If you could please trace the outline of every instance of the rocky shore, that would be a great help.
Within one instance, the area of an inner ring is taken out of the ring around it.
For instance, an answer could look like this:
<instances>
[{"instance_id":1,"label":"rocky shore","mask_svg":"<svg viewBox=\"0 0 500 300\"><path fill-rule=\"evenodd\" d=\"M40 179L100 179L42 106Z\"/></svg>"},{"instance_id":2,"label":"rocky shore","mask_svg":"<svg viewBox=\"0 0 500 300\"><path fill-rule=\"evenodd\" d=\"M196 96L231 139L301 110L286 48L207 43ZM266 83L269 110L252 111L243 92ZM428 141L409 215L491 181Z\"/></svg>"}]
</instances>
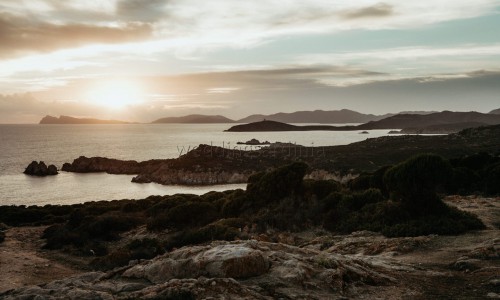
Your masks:
<instances>
[{"instance_id":1,"label":"rocky shore","mask_svg":"<svg viewBox=\"0 0 500 300\"><path fill-rule=\"evenodd\" d=\"M140 162L97 157L79 157L71 163L64 163L62 171L86 173L91 172L106 172L112 174L125 174L136 175L131 181L139 183L153 182L163 184L203 185L235 183L245 183L250 175L296 161L306 162L310 167L307 175L312 179L333 179L343 181L364 172L373 172L381 167L394 164L419 153L433 152L447 158L452 158L482 152L496 152L500 143L500 125L463 130L459 133L442 136L391 136L368 139L364 141L347 145L323 147L307 147L290 144L278 144L274 147L249 150L242 146L230 149L202 144L177 159L151 160Z\"/></svg>"}]
</instances>

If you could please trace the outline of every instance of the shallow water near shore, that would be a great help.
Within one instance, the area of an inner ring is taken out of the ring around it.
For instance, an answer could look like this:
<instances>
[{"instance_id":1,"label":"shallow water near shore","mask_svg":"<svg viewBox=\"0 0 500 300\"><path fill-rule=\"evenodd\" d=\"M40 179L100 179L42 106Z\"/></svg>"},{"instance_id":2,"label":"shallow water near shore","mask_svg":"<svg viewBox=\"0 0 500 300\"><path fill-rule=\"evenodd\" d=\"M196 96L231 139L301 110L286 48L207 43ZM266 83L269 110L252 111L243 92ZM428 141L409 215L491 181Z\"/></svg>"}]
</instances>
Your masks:
<instances>
[{"instance_id":1,"label":"shallow water near shore","mask_svg":"<svg viewBox=\"0 0 500 300\"><path fill-rule=\"evenodd\" d=\"M187 186L173 185L167 186L153 183L141 184L130 182L132 175L112 175L103 173L87 174L80 174L63 172L56 176L51 176L40 178L29 176L23 174L15 175L8 175L0 176L0 179L3 183L0 205L34 205L57 204L72 204L81 203L89 201L112 200L129 199L142 199L152 195L168 195L180 193L185 193L201 195L211 191L221 191L235 189L246 189L246 184L234 184L203 186Z\"/></svg>"},{"instance_id":2,"label":"shallow water near shore","mask_svg":"<svg viewBox=\"0 0 500 300\"><path fill-rule=\"evenodd\" d=\"M142 161L152 159L176 158L200 144L206 144L228 148L245 147L237 144L255 138L261 141L278 142L289 142L310 147L340 145L356 142L375 137L386 136L389 130L372 130L367 134L361 134L357 131L327 131L297 132L223 132L234 124L135 124L113 125L0 125L0 205L70 204L91 201L122 199L138 199L153 195L162 195L180 193L202 194L212 190L222 190L238 188L245 188L246 185L227 185L196 187L190 186L164 186L156 184L138 184L130 182L133 175L75 174L62 172L57 176L41 178L27 176L22 173L27 165L34 160L56 165L59 169L66 162L71 162L80 156L99 156L118 159Z\"/></svg>"}]
</instances>

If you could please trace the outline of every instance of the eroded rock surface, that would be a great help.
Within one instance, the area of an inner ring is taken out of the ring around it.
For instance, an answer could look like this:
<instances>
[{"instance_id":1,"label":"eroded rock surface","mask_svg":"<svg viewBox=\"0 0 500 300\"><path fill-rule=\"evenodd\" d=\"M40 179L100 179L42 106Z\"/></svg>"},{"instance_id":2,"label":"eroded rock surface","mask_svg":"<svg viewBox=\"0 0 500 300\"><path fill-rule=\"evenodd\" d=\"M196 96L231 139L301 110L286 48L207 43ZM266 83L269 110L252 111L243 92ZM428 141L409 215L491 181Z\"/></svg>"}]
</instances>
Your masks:
<instances>
[{"instance_id":1,"label":"eroded rock surface","mask_svg":"<svg viewBox=\"0 0 500 300\"><path fill-rule=\"evenodd\" d=\"M92 272L38 286L28 286L0 294L1 299L35 298L40 299L149 299L160 297L177 297L181 299L202 299L210 297L217 299L270 299L281 298L333 299L365 291L364 287L396 284L396 280L389 274L391 269L374 265L360 257L354 257L335 254L276 243L251 241L217 242L202 246L184 247L148 261L144 261L108 272Z\"/></svg>"}]
</instances>

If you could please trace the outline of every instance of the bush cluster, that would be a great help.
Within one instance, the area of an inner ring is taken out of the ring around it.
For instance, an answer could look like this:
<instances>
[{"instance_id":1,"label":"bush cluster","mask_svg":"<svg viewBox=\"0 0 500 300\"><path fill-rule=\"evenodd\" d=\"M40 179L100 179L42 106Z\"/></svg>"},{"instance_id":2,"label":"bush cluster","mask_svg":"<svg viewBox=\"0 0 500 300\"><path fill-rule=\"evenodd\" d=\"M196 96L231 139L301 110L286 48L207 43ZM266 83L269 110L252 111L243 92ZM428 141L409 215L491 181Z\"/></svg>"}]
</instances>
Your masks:
<instances>
[{"instance_id":1,"label":"bush cluster","mask_svg":"<svg viewBox=\"0 0 500 300\"><path fill-rule=\"evenodd\" d=\"M426 154L413 157L397 165L384 167L371 174L364 174L344 185L330 180L303 180L308 165L298 162L269 171L256 174L250 177L247 190L236 190L221 192L211 192L201 196L186 194L167 196L151 196L142 200L99 201L73 205L19 206L0 206L0 222L13 226L50 224L42 236L46 239L45 249L57 249L69 247L84 255L106 256L95 260L94 265L107 268L125 264L132 259L150 258L167 249L218 240L248 239L248 228L257 233L272 229L287 231L300 231L315 226L322 226L328 230L344 233L360 230L378 231L388 236L412 236L424 234L456 234L485 227L477 217L447 206L440 198L441 193L478 191L484 194L500 194L500 162L498 157L483 153L448 161L436 155ZM120 239L120 234L143 224L151 232L163 231L167 233L165 240L138 240L117 250L107 250L106 242Z\"/></svg>"}]
</instances>

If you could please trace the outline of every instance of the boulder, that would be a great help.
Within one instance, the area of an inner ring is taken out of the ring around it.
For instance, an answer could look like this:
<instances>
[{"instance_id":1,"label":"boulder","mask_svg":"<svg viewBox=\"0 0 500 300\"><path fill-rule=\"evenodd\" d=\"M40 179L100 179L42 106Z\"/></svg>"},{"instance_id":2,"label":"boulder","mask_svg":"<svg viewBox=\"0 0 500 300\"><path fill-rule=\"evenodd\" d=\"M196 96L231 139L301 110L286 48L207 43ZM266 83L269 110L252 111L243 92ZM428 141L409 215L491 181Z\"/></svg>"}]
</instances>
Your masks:
<instances>
[{"instance_id":1,"label":"boulder","mask_svg":"<svg viewBox=\"0 0 500 300\"><path fill-rule=\"evenodd\" d=\"M124 274L125 277L136 278L145 278L152 282L159 283L167 281L174 278L195 278L202 276L213 278L223 277L224 278L247 278L261 275L267 272L269 268L269 263L267 259L260 250L255 249L248 244L225 244L212 247L210 246L200 246L186 247L179 249L146 264L137 265L128 270Z\"/></svg>"},{"instance_id":2,"label":"boulder","mask_svg":"<svg viewBox=\"0 0 500 300\"><path fill-rule=\"evenodd\" d=\"M30 175L33 176L42 176L57 175L58 173L57 167L54 165L50 165L48 166L42 161L39 162L33 161L25 168L24 174Z\"/></svg>"}]
</instances>

